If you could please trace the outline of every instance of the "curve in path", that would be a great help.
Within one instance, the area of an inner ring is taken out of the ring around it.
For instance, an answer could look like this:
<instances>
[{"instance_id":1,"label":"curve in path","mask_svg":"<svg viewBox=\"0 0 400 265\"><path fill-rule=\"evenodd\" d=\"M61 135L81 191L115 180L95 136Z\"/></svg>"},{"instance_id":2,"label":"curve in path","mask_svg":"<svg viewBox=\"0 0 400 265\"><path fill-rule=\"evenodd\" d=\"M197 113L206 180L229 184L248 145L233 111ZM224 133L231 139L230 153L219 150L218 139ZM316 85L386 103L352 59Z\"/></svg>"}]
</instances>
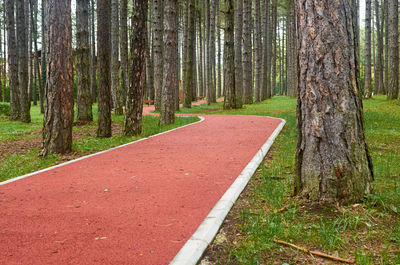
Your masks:
<instances>
[{"instance_id":1,"label":"curve in path","mask_svg":"<svg viewBox=\"0 0 400 265\"><path fill-rule=\"evenodd\" d=\"M213 207L281 122L281 120L267 117L210 115L202 122L140 141L106 152L36 174L26 178L0 186L0 264L168 264L196 230Z\"/></svg>"}]
</instances>

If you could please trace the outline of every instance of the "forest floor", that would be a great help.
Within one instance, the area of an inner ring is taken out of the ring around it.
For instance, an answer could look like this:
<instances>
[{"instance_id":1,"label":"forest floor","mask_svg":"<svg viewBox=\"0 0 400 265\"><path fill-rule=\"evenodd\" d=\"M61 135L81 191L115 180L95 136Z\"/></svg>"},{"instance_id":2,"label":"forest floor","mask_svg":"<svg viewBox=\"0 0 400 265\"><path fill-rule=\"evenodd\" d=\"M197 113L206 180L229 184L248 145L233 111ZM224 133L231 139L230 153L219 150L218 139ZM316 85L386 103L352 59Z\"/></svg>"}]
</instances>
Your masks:
<instances>
[{"instance_id":1,"label":"forest floor","mask_svg":"<svg viewBox=\"0 0 400 265\"><path fill-rule=\"evenodd\" d=\"M94 121L87 124L74 124L73 131L73 152L65 155L49 155L45 158L39 156L39 152L42 139L41 129L43 125L43 116L40 112L39 106L32 106L31 112L32 122L28 124L17 121L11 121L6 117L0 117L0 181L23 175L77 158L86 155L94 153L127 143L165 131L191 123L200 120L196 117L177 117L175 124L160 127L158 124L158 117L148 116L143 116L143 134L139 137L128 137L122 135L123 116L112 115L112 132L113 136L110 138L96 138L97 120L97 105L93 108L94 117Z\"/></svg>"},{"instance_id":2,"label":"forest floor","mask_svg":"<svg viewBox=\"0 0 400 265\"><path fill-rule=\"evenodd\" d=\"M264 162L253 177L226 219L216 238L204 255L200 264L337 264L330 260L316 257L273 242L274 238L292 243L302 247L353 260L358 264L400 264L400 105L398 101L388 101L382 96L377 96L372 99L364 101L366 136L373 162L375 175L374 192L364 199L363 203L346 206L313 204L293 198L294 158L296 143L296 100L285 97L277 97L258 104L248 105L241 110L223 111L221 103L187 109L182 109L182 113L232 114L243 115L266 115L286 119L287 123L272 147Z\"/></svg>"}]
</instances>

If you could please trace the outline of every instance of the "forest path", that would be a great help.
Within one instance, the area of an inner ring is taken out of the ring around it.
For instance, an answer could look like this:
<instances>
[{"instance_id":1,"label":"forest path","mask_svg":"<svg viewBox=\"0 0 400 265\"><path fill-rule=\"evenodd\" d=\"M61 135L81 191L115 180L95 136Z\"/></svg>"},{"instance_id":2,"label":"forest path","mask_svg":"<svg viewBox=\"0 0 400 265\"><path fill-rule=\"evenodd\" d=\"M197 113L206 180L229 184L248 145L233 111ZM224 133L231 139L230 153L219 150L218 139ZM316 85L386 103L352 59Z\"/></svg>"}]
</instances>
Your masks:
<instances>
[{"instance_id":1,"label":"forest path","mask_svg":"<svg viewBox=\"0 0 400 265\"><path fill-rule=\"evenodd\" d=\"M0 264L168 264L196 230L210 211L278 126L282 120L266 117L244 116L205 115L204 121L136 142L45 171L20 180L0 185Z\"/></svg>"}]
</instances>

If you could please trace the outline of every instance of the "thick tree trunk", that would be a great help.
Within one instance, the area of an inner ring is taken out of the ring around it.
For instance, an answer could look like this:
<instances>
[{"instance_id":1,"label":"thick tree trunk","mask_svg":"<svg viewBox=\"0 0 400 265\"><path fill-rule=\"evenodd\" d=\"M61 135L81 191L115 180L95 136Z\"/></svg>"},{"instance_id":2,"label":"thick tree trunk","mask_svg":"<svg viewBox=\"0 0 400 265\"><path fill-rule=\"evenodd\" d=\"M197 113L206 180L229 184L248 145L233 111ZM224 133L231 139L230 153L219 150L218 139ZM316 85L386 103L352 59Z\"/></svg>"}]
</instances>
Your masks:
<instances>
[{"instance_id":1,"label":"thick tree trunk","mask_svg":"<svg viewBox=\"0 0 400 265\"><path fill-rule=\"evenodd\" d=\"M385 60L384 65L385 69L384 84L384 94L387 94L389 89L389 29L388 10L388 2L391 0L384 0L384 5L383 7L384 11L385 31Z\"/></svg>"},{"instance_id":2,"label":"thick tree trunk","mask_svg":"<svg viewBox=\"0 0 400 265\"><path fill-rule=\"evenodd\" d=\"M152 46L152 23L150 23L152 21L152 17L151 6L147 7L149 8L147 15L147 21L150 21L147 24L147 31L146 52L146 88L149 98L149 99L154 101L155 97L154 79L154 75L153 52L151 48ZM151 4L151 1L148 3Z\"/></svg>"},{"instance_id":3,"label":"thick tree trunk","mask_svg":"<svg viewBox=\"0 0 400 265\"><path fill-rule=\"evenodd\" d=\"M9 77L10 97L10 116L12 120L16 120L20 118L21 113L21 109L19 93L18 78L18 59L16 39L15 24L15 17L14 13L15 1L13 0L6 0L6 10L7 38L8 60L8 73Z\"/></svg>"},{"instance_id":4,"label":"thick tree trunk","mask_svg":"<svg viewBox=\"0 0 400 265\"><path fill-rule=\"evenodd\" d=\"M176 69L177 67L177 40L176 36L177 32L177 0L166 0L164 3L164 69L163 71L164 75L162 93L162 100L160 116L160 125L170 124L174 123L175 113L175 100L174 96L177 82L178 82L178 78Z\"/></svg>"},{"instance_id":5,"label":"thick tree trunk","mask_svg":"<svg viewBox=\"0 0 400 265\"><path fill-rule=\"evenodd\" d=\"M147 34L146 21L148 8L147 1L135 0L133 2L133 14L130 41L130 49L132 53L129 62L129 82L126 106L126 113L124 123L124 129L123 134L129 136L140 135L142 131L143 98L145 86L145 75L146 45Z\"/></svg>"},{"instance_id":6,"label":"thick tree trunk","mask_svg":"<svg viewBox=\"0 0 400 265\"><path fill-rule=\"evenodd\" d=\"M251 34L252 24L251 14L252 6L252 0L243 0L243 84L242 97L245 103L251 103L252 96L250 97L247 95L253 95L253 87L252 68L253 70L252 63L252 38Z\"/></svg>"},{"instance_id":7,"label":"thick tree trunk","mask_svg":"<svg viewBox=\"0 0 400 265\"><path fill-rule=\"evenodd\" d=\"M365 29L365 61L364 82L364 97L366 98L370 98L371 96L372 91L371 84L371 0L366 0L366 8Z\"/></svg>"},{"instance_id":8,"label":"thick tree trunk","mask_svg":"<svg viewBox=\"0 0 400 265\"><path fill-rule=\"evenodd\" d=\"M270 7L269 0L263 0L263 27L264 25L263 32L264 39L263 50L263 58L262 85L262 91L260 99L264 100L271 97L270 78L270 74L271 64L270 66L271 58L270 60L271 55L270 22ZM291 3L291 0L288 1Z\"/></svg>"},{"instance_id":9,"label":"thick tree trunk","mask_svg":"<svg viewBox=\"0 0 400 265\"><path fill-rule=\"evenodd\" d=\"M377 36L377 57L375 71L375 90L376 94L379 94L383 92L383 39L383 28L381 27L379 1L375 0L375 14L376 18Z\"/></svg>"},{"instance_id":10,"label":"thick tree trunk","mask_svg":"<svg viewBox=\"0 0 400 265\"><path fill-rule=\"evenodd\" d=\"M51 153L66 153L72 151L72 128L74 107L73 94L72 65L72 40L71 17L71 1L46 0L46 12L48 19L48 25L46 33L47 46L46 48L48 69L47 73L46 94L46 108L44 117L43 138L41 154L44 156Z\"/></svg>"},{"instance_id":11,"label":"thick tree trunk","mask_svg":"<svg viewBox=\"0 0 400 265\"><path fill-rule=\"evenodd\" d=\"M360 201L367 194L371 192L373 177L372 164L365 141L363 115L360 88L356 74L356 55L354 34L355 26L352 19L353 15L350 3L345 0L325 0L316 2L312 0L297 0L299 59L299 77L298 82L299 88L297 114L298 137L296 159L295 194L301 195L313 201L339 201L345 203Z\"/></svg>"},{"instance_id":12,"label":"thick tree trunk","mask_svg":"<svg viewBox=\"0 0 400 265\"><path fill-rule=\"evenodd\" d=\"M77 121L82 122L88 122L93 120L92 109L92 103L90 85L90 66L89 62L90 58L89 35L89 0L77 0L76 13L76 27L77 31L76 40L76 54L77 62L76 66L77 78Z\"/></svg>"},{"instance_id":13,"label":"thick tree trunk","mask_svg":"<svg viewBox=\"0 0 400 265\"><path fill-rule=\"evenodd\" d=\"M121 104L124 105L126 101L127 86L128 78L128 34L127 23L128 15L127 11L128 5L128 0L121 0L120 3L120 42L121 64L121 72L120 70L121 84L120 90L121 92Z\"/></svg>"},{"instance_id":14,"label":"thick tree trunk","mask_svg":"<svg viewBox=\"0 0 400 265\"><path fill-rule=\"evenodd\" d=\"M235 5L234 16L235 20L234 21L234 63L235 75L234 73L235 82L234 80L235 87L234 96L235 94L234 104L235 104L234 108L242 108L243 79L243 74L242 51L243 27L243 0L236 0ZM228 47L226 51L229 51L229 47ZM229 91L228 94L232 94ZM230 56L229 52L227 55ZM228 42L230 46L231 44ZM229 75L229 70L228 73Z\"/></svg>"},{"instance_id":15,"label":"thick tree trunk","mask_svg":"<svg viewBox=\"0 0 400 265\"><path fill-rule=\"evenodd\" d=\"M162 16L163 8L163 1L159 0L153 0L152 6L153 12L152 17L153 21L153 25L152 30L153 28L153 53L154 75L155 97L155 110L160 112L161 106L161 96L163 77L163 20Z\"/></svg>"},{"instance_id":16,"label":"thick tree trunk","mask_svg":"<svg viewBox=\"0 0 400 265\"><path fill-rule=\"evenodd\" d=\"M235 72L235 49L234 26L234 11L233 0L225 0L225 16L224 53L224 70L225 94L224 109L233 109L237 108L236 99Z\"/></svg>"},{"instance_id":17,"label":"thick tree trunk","mask_svg":"<svg viewBox=\"0 0 400 265\"><path fill-rule=\"evenodd\" d=\"M194 0L190 0L186 3L190 6L188 8L187 25L187 29L186 57L185 61L186 67L185 80L184 95L184 99L183 106L187 108L191 108L192 96L193 98L194 80L194 71L195 65L193 59L194 55L195 43L195 34L194 30L195 18L195 11Z\"/></svg>"},{"instance_id":18,"label":"thick tree trunk","mask_svg":"<svg viewBox=\"0 0 400 265\"><path fill-rule=\"evenodd\" d=\"M208 104L216 102L216 97L215 70L214 72L215 66L215 29L216 7L216 0L211 0L209 7L210 8L209 19L209 32L207 50L208 61L206 65L207 65L207 102Z\"/></svg>"},{"instance_id":19,"label":"thick tree trunk","mask_svg":"<svg viewBox=\"0 0 400 265\"><path fill-rule=\"evenodd\" d=\"M254 26L254 31L255 41L254 45L255 53L255 59L254 57L255 63L255 102L260 102L262 95L261 79L262 77L262 50L261 27L261 19L260 0L255 0ZM253 95L245 95L246 98L245 103L250 104L248 103L252 103L252 99Z\"/></svg>"},{"instance_id":20,"label":"thick tree trunk","mask_svg":"<svg viewBox=\"0 0 400 265\"><path fill-rule=\"evenodd\" d=\"M25 4L24 0L17 0L17 38L18 60L18 79L21 109L21 113L20 120L28 124L31 120L30 113L30 100L28 96L28 80L29 78L28 73L29 69L28 64L28 44L29 46L28 37L28 32L26 20Z\"/></svg>"},{"instance_id":21,"label":"thick tree trunk","mask_svg":"<svg viewBox=\"0 0 400 265\"><path fill-rule=\"evenodd\" d=\"M271 80L271 95L272 97L275 93L276 83L276 71L277 51L277 5L276 0L272 0L272 32L273 30L272 37L272 56L271 61L272 59ZM296 75L297 77L297 72Z\"/></svg>"},{"instance_id":22,"label":"thick tree trunk","mask_svg":"<svg viewBox=\"0 0 400 265\"><path fill-rule=\"evenodd\" d=\"M111 88L112 92L113 104L115 110L115 114L119 115L123 115L122 107L121 94L119 72L119 0L111 0L111 50Z\"/></svg>"},{"instance_id":23,"label":"thick tree trunk","mask_svg":"<svg viewBox=\"0 0 400 265\"><path fill-rule=\"evenodd\" d=\"M220 7L220 0L218 0L217 5L217 46L218 50L217 59L217 89L216 93L218 98L221 97L222 93L222 70L221 72L222 65L221 60L222 56L221 33L221 26ZM240 91L240 96L242 95L242 91ZM238 1L243 2L243 0ZM240 85L243 86L243 85L244 84Z\"/></svg>"},{"instance_id":24,"label":"thick tree trunk","mask_svg":"<svg viewBox=\"0 0 400 265\"><path fill-rule=\"evenodd\" d=\"M389 87L387 93L387 99L397 99L399 94L399 46L398 39L399 35L398 26L398 0L388 0L388 31L389 29L388 44L389 76L390 80Z\"/></svg>"},{"instance_id":25,"label":"thick tree trunk","mask_svg":"<svg viewBox=\"0 0 400 265\"><path fill-rule=\"evenodd\" d=\"M98 0L97 5L97 39L98 61L98 120L97 137L111 137L112 133L111 128L111 109L112 107L110 74L111 50L111 15L110 17L111 9L110 0Z\"/></svg>"},{"instance_id":26,"label":"thick tree trunk","mask_svg":"<svg viewBox=\"0 0 400 265\"><path fill-rule=\"evenodd\" d=\"M197 22L198 22L199 42L199 51L200 49L199 56L199 73L198 71L199 79L199 96L203 97L205 89L204 88L204 52L203 37L204 37L201 20L201 13L199 9L198 11L198 16L199 18Z\"/></svg>"},{"instance_id":27,"label":"thick tree trunk","mask_svg":"<svg viewBox=\"0 0 400 265\"><path fill-rule=\"evenodd\" d=\"M289 5L287 25L287 48L288 46L287 53L287 85L288 95L291 97L295 97L297 94L297 46L296 39L295 18L295 14L294 1L289 1Z\"/></svg>"},{"instance_id":28,"label":"thick tree trunk","mask_svg":"<svg viewBox=\"0 0 400 265\"><path fill-rule=\"evenodd\" d=\"M46 41L47 43L46 36L46 27L47 23L46 21L47 19L45 11L45 5L44 1L42 1L41 12L41 19L42 17L41 26L41 34L42 38L41 43L41 64L42 90L40 93L41 107L41 113L44 113L45 109L46 95L46 90L45 92L46 85L47 79L46 81L47 76L46 53Z\"/></svg>"}]
</instances>

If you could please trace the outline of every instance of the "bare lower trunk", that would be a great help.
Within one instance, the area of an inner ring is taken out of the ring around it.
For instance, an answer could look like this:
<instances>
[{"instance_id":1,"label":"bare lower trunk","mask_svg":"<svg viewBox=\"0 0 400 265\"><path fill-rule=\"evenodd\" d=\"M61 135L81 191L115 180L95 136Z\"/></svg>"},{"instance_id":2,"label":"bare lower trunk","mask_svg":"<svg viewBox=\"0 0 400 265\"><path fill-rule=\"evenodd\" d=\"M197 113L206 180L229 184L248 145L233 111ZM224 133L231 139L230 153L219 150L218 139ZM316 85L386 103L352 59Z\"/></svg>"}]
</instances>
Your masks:
<instances>
[{"instance_id":1,"label":"bare lower trunk","mask_svg":"<svg viewBox=\"0 0 400 265\"><path fill-rule=\"evenodd\" d=\"M399 37L398 28L398 0L388 0L388 31L389 29L388 44L389 76L389 81L390 81L387 93L387 99L397 99L399 94L399 83L398 79L399 69L399 50L398 35Z\"/></svg>"},{"instance_id":2,"label":"bare lower trunk","mask_svg":"<svg viewBox=\"0 0 400 265\"><path fill-rule=\"evenodd\" d=\"M366 8L365 29L365 62L364 83L364 97L366 98L370 98L371 96L372 91L371 84L371 0L366 0Z\"/></svg>"},{"instance_id":3,"label":"bare lower trunk","mask_svg":"<svg viewBox=\"0 0 400 265\"><path fill-rule=\"evenodd\" d=\"M121 91L120 87L119 68L119 0L112 0L111 7L111 54L111 86L114 109L115 109L115 114L119 115L123 114L122 110Z\"/></svg>"},{"instance_id":4,"label":"bare lower trunk","mask_svg":"<svg viewBox=\"0 0 400 265\"><path fill-rule=\"evenodd\" d=\"M375 12L376 16L377 36L377 55L375 79L375 91L378 95L379 94L383 92L383 35L383 31L380 15L380 11L379 4L378 0L375 0Z\"/></svg>"},{"instance_id":5,"label":"bare lower trunk","mask_svg":"<svg viewBox=\"0 0 400 265\"><path fill-rule=\"evenodd\" d=\"M234 85L235 83L235 89L234 93L235 97L234 101L235 105L234 108L242 108L243 79L242 53L243 25L243 0L236 0L235 7L234 16L235 20L234 27L234 62L235 74L234 76L235 80ZM231 45L230 43L227 44Z\"/></svg>"},{"instance_id":6,"label":"bare lower trunk","mask_svg":"<svg viewBox=\"0 0 400 265\"><path fill-rule=\"evenodd\" d=\"M71 18L71 1L46 0L46 14L48 14L49 22L47 29L46 37L48 46L47 47L46 54L48 68L47 75L46 92L47 96L43 130L43 138L41 154L45 156L51 153L66 153L72 151L72 136L73 110L74 106L73 95L72 64L72 41Z\"/></svg>"},{"instance_id":7,"label":"bare lower trunk","mask_svg":"<svg viewBox=\"0 0 400 265\"><path fill-rule=\"evenodd\" d=\"M251 22L251 18L252 0L243 0L243 88L242 92L244 103L251 103L250 99L253 99L247 96L253 94L252 65L252 48L251 27L252 29Z\"/></svg>"},{"instance_id":8,"label":"bare lower trunk","mask_svg":"<svg viewBox=\"0 0 400 265\"><path fill-rule=\"evenodd\" d=\"M296 165L297 175L295 179L295 193L314 201L338 201L346 203L360 201L364 196L372 191L372 183L373 179L372 164L365 140L361 95L357 78L356 54L354 34L355 26L352 19L354 15L349 2L345 0L325 1L299 0L297 4L297 12L299 21L298 30L299 58L299 88L297 114L298 137L296 157ZM318 10L325 11L317 15Z\"/></svg>"},{"instance_id":9,"label":"bare lower trunk","mask_svg":"<svg viewBox=\"0 0 400 265\"><path fill-rule=\"evenodd\" d=\"M153 22L153 51L154 75L155 97L155 110L160 112L161 106L161 96L163 77L163 22L162 15L163 5L163 1L157 0L153 0L152 6L153 12L152 16Z\"/></svg>"},{"instance_id":10,"label":"bare lower trunk","mask_svg":"<svg viewBox=\"0 0 400 265\"><path fill-rule=\"evenodd\" d=\"M234 11L233 0L225 0L225 31L224 38L225 42L224 47L224 62L225 68L224 77L226 92L224 104L224 109L235 109L237 105L235 102L236 98L235 91L236 93L235 84L236 80L235 79L235 53L234 22Z\"/></svg>"},{"instance_id":11,"label":"bare lower trunk","mask_svg":"<svg viewBox=\"0 0 400 265\"><path fill-rule=\"evenodd\" d=\"M129 83L126 106L126 114L124 122L124 135L131 136L136 135L140 135L142 131L143 98L145 86L145 71L146 49L147 30L146 26L147 10L147 1L133 0L133 12L132 25L130 38L130 47L132 52L129 63Z\"/></svg>"},{"instance_id":12,"label":"bare lower trunk","mask_svg":"<svg viewBox=\"0 0 400 265\"><path fill-rule=\"evenodd\" d=\"M255 4L254 25L254 30L255 42L254 46L255 52L255 59L254 57L255 63L255 101L258 102L261 100L261 96L262 90L261 84L262 72L261 73L262 67L262 58L261 25L261 19L260 0L255 0ZM246 103L252 103L252 99L253 95L246 95Z\"/></svg>"}]
</instances>

